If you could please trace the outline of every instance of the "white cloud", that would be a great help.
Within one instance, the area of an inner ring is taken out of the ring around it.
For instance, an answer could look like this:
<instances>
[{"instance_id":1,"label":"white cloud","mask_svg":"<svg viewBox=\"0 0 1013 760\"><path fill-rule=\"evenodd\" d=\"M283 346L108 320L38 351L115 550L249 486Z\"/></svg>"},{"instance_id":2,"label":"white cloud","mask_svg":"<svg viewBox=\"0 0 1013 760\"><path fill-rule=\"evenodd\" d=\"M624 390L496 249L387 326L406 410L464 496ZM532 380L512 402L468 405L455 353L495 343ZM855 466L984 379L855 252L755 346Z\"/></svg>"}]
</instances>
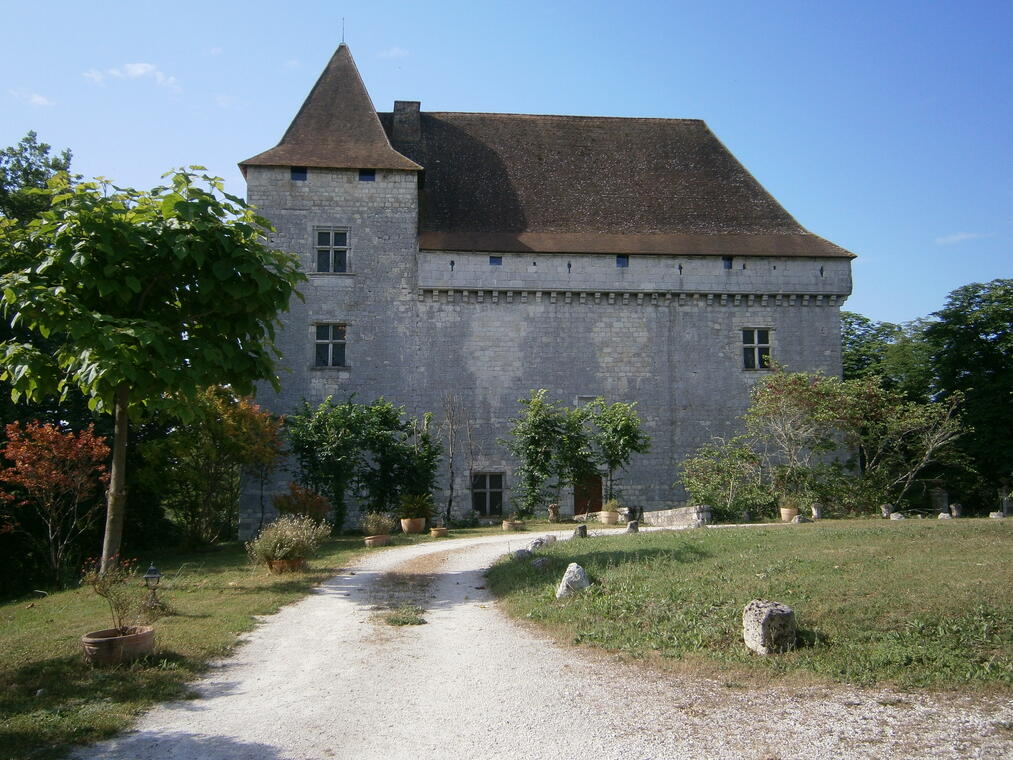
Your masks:
<instances>
[{"instance_id":1,"label":"white cloud","mask_svg":"<svg viewBox=\"0 0 1013 760\"><path fill-rule=\"evenodd\" d=\"M394 59L407 57L410 52L398 46L393 46L382 51L377 56L382 59Z\"/></svg>"},{"instance_id":2,"label":"white cloud","mask_svg":"<svg viewBox=\"0 0 1013 760\"><path fill-rule=\"evenodd\" d=\"M54 101L40 94L28 91L12 89L8 90L9 94L16 98L25 102L32 106L39 107L49 107L55 105Z\"/></svg>"},{"instance_id":3,"label":"white cloud","mask_svg":"<svg viewBox=\"0 0 1013 760\"><path fill-rule=\"evenodd\" d=\"M300 60L296 59L288 59L284 64L285 69L295 69L300 68L301 64Z\"/></svg>"},{"instance_id":4,"label":"white cloud","mask_svg":"<svg viewBox=\"0 0 1013 760\"><path fill-rule=\"evenodd\" d=\"M219 47L212 47L209 51L210 56L220 56L223 52L223 48Z\"/></svg>"},{"instance_id":5,"label":"white cloud","mask_svg":"<svg viewBox=\"0 0 1013 760\"><path fill-rule=\"evenodd\" d=\"M992 237L992 234L968 232L964 232L934 238L937 245L948 245L970 240L986 238Z\"/></svg>"},{"instance_id":6,"label":"white cloud","mask_svg":"<svg viewBox=\"0 0 1013 760\"><path fill-rule=\"evenodd\" d=\"M107 68L103 71L93 68L83 73L83 76L100 85L106 78L125 79L133 79L150 78L159 85L178 93L182 90L174 76L167 75L151 63L137 62L139 63L127 63L120 67Z\"/></svg>"}]
</instances>

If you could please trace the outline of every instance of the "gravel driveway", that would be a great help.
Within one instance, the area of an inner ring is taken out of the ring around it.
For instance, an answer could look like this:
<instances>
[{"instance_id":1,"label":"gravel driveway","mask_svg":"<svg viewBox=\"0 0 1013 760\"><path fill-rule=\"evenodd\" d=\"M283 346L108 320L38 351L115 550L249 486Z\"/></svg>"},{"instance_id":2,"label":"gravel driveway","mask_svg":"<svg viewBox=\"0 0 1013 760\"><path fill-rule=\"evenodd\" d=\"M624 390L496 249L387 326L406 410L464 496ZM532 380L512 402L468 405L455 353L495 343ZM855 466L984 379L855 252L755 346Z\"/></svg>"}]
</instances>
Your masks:
<instances>
[{"instance_id":1,"label":"gravel driveway","mask_svg":"<svg viewBox=\"0 0 1013 760\"><path fill-rule=\"evenodd\" d=\"M536 537L512 534L381 550L267 620L248 637L248 643L196 685L199 699L165 704L147 713L132 731L76 754L79 759L267 760L469 758L550 758L557 760L661 759L810 760L821 758L1013 758L1013 700L921 695L834 687L729 689L716 682L659 673L584 649L560 647L504 618L485 591L482 571L500 555ZM396 600L404 587L425 598L427 624L394 628L376 620L375 603Z\"/></svg>"}]
</instances>

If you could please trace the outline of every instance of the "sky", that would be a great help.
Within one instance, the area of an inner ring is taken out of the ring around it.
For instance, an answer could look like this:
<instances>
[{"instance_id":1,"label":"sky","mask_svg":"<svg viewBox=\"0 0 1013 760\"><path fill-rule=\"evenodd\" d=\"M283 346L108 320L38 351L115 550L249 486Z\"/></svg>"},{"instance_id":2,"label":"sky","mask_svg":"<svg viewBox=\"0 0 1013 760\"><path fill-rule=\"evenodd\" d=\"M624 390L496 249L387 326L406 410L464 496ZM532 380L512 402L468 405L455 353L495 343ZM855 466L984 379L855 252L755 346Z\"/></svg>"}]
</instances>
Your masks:
<instances>
[{"instance_id":1,"label":"sky","mask_svg":"<svg viewBox=\"0 0 1013 760\"><path fill-rule=\"evenodd\" d=\"M75 173L109 178L121 186L151 188L171 168L198 163L225 180L228 191L244 196L246 186L235 164L276 144L344 35L377 110L389 112L395 99L422 101L422 110L702 118L739 160L804 227L854 252L854 292L845 307L879 321L905 322L941 309L949 292L967 283L1013 277L1013 3L1008 0L795 2L777 0L688 2L529 0L449 2L259 2L176 0L172 3L50 0L41 5L0 0L5 29L0 55L0 147L13 145L31 129L56 149L71 148Z\"/></svg>"}]
</instances>

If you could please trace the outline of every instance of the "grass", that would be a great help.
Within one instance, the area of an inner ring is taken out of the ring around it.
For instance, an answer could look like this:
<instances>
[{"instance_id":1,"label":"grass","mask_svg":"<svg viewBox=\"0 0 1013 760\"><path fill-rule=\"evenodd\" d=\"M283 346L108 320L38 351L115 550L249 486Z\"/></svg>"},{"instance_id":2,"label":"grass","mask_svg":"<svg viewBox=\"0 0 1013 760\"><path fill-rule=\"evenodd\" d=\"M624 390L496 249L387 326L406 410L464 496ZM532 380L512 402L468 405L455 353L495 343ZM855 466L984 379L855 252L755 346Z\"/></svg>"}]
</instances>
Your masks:
<instances>
[{"instance_id":1,"label":"grass","mask_svg":"<svg viewBox=\"0 0 1013 760\"><path fill-rule=\"evenodd\" d=\"M80 638L85 632L109 627L107 607L88 589L78 588L0 605L0 758L54 758L64 756L69 746L109 737L128 726L136 715L158 702L189 697L188 685L213 660L227 654L236 644L238 637L256 624L256 616L267 615L304 595L313 586L336 574L363 546L360 538L331 539L305 573L270 575L262 568L249 566L243 547L237 543L206 553L142 556L144 567L153 560L164 574L159 596L178 613L156 622L156 652L151 658L113 669L92 668L82 660Z\"/></svg>"},{"instance_id":2,"label":"grass","mask_svg":"<svg viewBox=\"0 0 1013 760\"><path fill-rule=\"evenodd\" d=\"M560 543L538 553L552 560L547 568L538 571L525 561L503 560L489 572L488 584L511 614L541 624L561 640L654 659L722 678L761 679L789 677L804 681L979 691L1008 690L1013 684L1013 521L967 520L944 522L825 521L815 524L621 535ZM741 641L741 610L751 598L773 599L793 606L800 629L800 648L788 654L763 659L746 650ZM584 566L594 584L588 591L564 601L554 600L555 586L570 561Z\"/></svg>"},{"instance_id":3,"label":"grass","mask_svg":"<svg viewBox=\"0 0 1013 760\"><path fill-rule=\"evenodd\" d=\"M402 605L392 610L383 617L384 621L388 624L394 626L417 625L421 625L427 622L423 616L425 610L421 606L413 605Z\"/></svg>"}]
</instances>

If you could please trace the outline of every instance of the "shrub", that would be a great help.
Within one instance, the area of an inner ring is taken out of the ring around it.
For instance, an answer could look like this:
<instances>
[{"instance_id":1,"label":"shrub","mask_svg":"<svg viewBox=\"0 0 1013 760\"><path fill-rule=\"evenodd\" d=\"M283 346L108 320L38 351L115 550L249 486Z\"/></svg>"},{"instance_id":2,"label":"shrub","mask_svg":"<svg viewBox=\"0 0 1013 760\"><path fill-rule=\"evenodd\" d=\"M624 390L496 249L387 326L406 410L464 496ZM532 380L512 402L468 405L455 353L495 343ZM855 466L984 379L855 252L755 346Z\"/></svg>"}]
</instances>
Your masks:
<instances>
[{"instance_id":1,"label":"shrub","mask_svg":"<svg viewBox=\"0 0 1013 760\"><path fill-rule=\"evenodd\" d=\"M432 495L427 493L425 494L407 494L402 497L399 513L401 518L405 519L428 518L432 518L434 511Z\"/></svg>"},{"instance_id":2,"label":"shrub","mask_svg":"<svg viewBox=\"0 0 1013 760\"><path fill-rule=\"evenodd\" d=\"M361 518L361 529L364 535L368 536L375 535L386 535L391 533L397 525L394 517L386 513L380 512L368 512Z\"/></svg>"},{"instance_id":3,"label":"shrub","mask_svg":"<svg viewBox=\"0 0 1013 760\"><path fill-rule=\"evenodd\" d=\"M277 495L272 498L272 502L276 510L281 514L287 514L308 517L319 523L324 521L331 509L331 505L326 497L310 489L295 483L289 483L289 493Z\"/></svg>"},{"instance_id":4,"label":"shrub","mask_svg":"<svg viewBox=\"0 0 1013 760\"><path fill-rule=\"evenodd\" d=\"M601 506L601 511L610 512L618 512L621 508L620 502L615 499L609 499Z\"/></svg>"},{"instance_id":5,"label":"shrub","mask_svg":"<svg viewBox=\"0 0 1013 760\"><path fill-rule=\"evenodd\" d=\"M304 558L314 555L330 533L330 525L325 522L319 523L307 517L285 515L264 528L256 538L246 544L247 552L253 564L261 564L274 560Z\"/></svg>"},{"instance_id":6,"label":"shrub","mask_svg":"<svg viewBox=\"0 0 1013 760\"><path fill-rule=\"evenodd\" d=\"M9 502L14 505L11 516L0 520L0 531L13 532L26 523L23 513L31 510L37 519L37 530L32 530L30 536L40 554L46 557L53 582L57 587L61 585L69 554L73 552L75 540L91 527L101 505L99 486L108 482L105 461L110 453L104 438L94 435L93 425L76 434L49 423L31 422L24 426L17 422L6 425L7 442L0 452L12 465L0 472L0 480L14 487L12 495L0 490L0 503Z\"/></svg>"},{"instance_id":7,"label":"shrub","mask_svg":"<svg viewBox=\"0 0 1013 760\"><path fill-rule=\"evenodd\" d=\"M92 557L85 563L81 579L82 585L90 586L95 593L106 601L109 607L113 628L126 635L131 627L128 623L136 618L140 610L142 596L138 589L131 588L130 581L136 576L137 559L119 559L113 556L105 572L101 572L101 561Z\"/></svg>"}]
</instances>

